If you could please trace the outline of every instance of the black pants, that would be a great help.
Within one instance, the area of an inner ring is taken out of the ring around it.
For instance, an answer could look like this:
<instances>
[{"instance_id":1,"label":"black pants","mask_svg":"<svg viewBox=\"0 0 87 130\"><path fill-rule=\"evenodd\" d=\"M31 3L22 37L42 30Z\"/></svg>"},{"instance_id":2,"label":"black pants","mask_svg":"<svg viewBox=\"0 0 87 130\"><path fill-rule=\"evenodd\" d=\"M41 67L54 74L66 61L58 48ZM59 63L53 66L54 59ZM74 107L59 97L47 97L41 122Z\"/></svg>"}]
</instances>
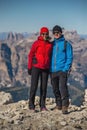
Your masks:
<instances>
[{"instance_id":1,"label":"black pants","mask_svg":"<svg viewBox=\"0 0 87 130\"><path fill-rule=\"evenodd\" d=\"M47 86L48 76L49 72L48 74L48 70L39 69L39 68L34 67L32 68L31 83L30 93L29 104L29 108L35 108L34 101L35 103L35 97L38 85L39 78L40 76L40 104L39 104L41 108L45 107L45 102L47 90Z\"/></svg>"},{"instance_id":2,"label":"black pants","mask_svg":"<svg viewBox=\"0 0 87 130\"><path fill-rule=\"evenodd\" d=\"M56 102L57 105L61 107L63 106L67 106L68 108L69 104L69 96L68 92L67 79L67 73L60 71L56 73L51 73L51 82L53 87L53 91L55 96Z\"/></svg>"}]
</instances>

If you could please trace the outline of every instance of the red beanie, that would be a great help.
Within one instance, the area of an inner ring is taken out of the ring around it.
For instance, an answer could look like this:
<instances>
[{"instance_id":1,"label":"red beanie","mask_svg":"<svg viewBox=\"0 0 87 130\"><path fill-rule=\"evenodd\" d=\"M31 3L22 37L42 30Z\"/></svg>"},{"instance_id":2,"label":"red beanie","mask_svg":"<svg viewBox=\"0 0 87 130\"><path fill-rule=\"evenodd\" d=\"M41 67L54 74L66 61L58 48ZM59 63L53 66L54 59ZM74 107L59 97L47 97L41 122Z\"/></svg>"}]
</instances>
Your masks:
<instances>
[{"instance_id":1,"label":"red beanie","mask_svg":"<svg viewBox=\"0 0 87 130\"><path fill-rule=\"evenodd\" d=\"M43 32L49 33L49 31L47 27L42 27L40 30L40 34L45 33Z\"/></svg>"}]
</instances>

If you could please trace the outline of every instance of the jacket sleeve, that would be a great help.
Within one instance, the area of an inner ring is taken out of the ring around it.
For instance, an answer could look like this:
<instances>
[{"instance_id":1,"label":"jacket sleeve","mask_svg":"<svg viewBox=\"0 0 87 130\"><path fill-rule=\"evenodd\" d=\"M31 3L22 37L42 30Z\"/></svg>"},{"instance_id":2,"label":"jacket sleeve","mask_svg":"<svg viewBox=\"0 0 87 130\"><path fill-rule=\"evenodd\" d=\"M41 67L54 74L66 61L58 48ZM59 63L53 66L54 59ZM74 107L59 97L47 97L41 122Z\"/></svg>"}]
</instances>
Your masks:
<instances>
[{"instance_id":1,"label":"jacket sleeve","mask_svg":"<svg viewBox=\"0 0 87 130\"><path fill-rule=\"evenodd\" d=\"M35 49L36 51L35 47L36 48L35 44L37 43L33 43L33 44L30 51L28 55L28 69L32 69L32 60L35 54Z\"/></svg>"},{"instance_id":2,"label":"jacket sleeve","mask_svg":"<svg viewBox=\"0 0 87 130\"><path fill-rule=\"evenodd\" d=\"M73 57L73 50L72 46L68 41L66 49L66 61L65 66L63 70L64 72L68 72L72 65Z\"/></svg>"}]
</instances>

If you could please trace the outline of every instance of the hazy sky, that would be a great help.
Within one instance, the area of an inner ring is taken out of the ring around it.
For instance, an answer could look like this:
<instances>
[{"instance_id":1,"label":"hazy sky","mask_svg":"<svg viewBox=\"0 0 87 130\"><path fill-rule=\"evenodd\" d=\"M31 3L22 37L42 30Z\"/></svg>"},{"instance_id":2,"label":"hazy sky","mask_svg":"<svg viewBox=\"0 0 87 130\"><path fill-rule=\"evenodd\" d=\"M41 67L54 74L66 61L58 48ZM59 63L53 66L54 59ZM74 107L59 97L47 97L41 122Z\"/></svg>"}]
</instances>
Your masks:
<instances>
[{"instance_id":1,"label":"hazy sky","mask_svg":"<svg viewBox=\"0 0 87 130\"><path fill-rule=\"evenodd\" d=\"M78 30L76 31L80 34L87 34L87 0L0 0L0 32L6 32L10 31L17 32L37 32L42 26L46 26L50 29L52 29L55 24L56 26L56 24L61 26L68 30Z\"/></svg>"}]
</instances>

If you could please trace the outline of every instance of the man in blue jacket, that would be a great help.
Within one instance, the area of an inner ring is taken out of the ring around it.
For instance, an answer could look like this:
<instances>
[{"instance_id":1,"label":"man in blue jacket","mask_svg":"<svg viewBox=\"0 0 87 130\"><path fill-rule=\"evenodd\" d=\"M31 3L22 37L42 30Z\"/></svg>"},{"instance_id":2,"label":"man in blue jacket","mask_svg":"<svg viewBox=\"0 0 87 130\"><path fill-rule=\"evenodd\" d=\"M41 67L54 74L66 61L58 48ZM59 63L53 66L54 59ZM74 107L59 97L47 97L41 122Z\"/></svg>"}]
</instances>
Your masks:
<instances>
[{"instance_id":1,"label":"man in blue jacket","mask_svg":"<svg viewBox=\"0 0 87 130\"><path fill-rule=\"evenodd\" d=\"M54 41L52 42L53 46L51 61L51 65L50 69L51 75L51 82L53 87L53 91L55 96L56 102L56 108L60 110L62 110L63 115L64 114L67 114L68 112L69 101L69 97L67 83L67 75L71 67L73 58L73 52L71 44L67 41L65 39L62 33L62 28L59 26L57 25L53 27L53 31Z\"/></svg>"}]
</instances>

